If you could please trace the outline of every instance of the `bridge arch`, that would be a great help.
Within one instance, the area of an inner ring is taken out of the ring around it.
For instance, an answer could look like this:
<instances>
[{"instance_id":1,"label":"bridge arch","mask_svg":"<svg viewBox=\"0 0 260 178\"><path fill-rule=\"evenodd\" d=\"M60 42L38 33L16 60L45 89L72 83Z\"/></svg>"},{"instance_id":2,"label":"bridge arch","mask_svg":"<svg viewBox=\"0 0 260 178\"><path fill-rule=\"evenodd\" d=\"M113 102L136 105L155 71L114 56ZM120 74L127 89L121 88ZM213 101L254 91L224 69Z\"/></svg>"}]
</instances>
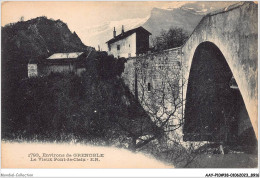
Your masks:
<instances>
[{"instance_id":1,"label":"bridge arch","mask_svg":"<svg viewBox=\"0 0 260 178\"><path fill-rule=\"evenodd\" d=\"M223 56L233 75L236 80L239 89L251 122L256 136L258 136L258 69L257 67L258 63L258 55L257 50L258 40L258 30L257 26L258 10L257 4L250 2L244 2L234 6L228 7L221 11L209 14L202 19L182 48L182 60L184 81L187 80L189 84L189 78L194 55L201 46L200 45L212 43L217 47ZM186 100L188 86L186 84L183 89L183 96Z\"/></svg>"},{"instance_id":2,"label":"bridge arch","mask_svg":"<svg viewBox=\"0 0 260 178\"><path fill-rule=\"evenodd\" d=\"M183 130L185 136L184 139L198 141L223 141L231 143L239 143L243 137L243 133L246 131L247 135L243 140L243 142L248 141L249 143L255 143L255 138L251 123L242 97L232 72L224 56L218 47L212 42L207 41L199 44L194 53L190 70L186 96L185 117L185 122Z\"/></svg>"}]
</instances>

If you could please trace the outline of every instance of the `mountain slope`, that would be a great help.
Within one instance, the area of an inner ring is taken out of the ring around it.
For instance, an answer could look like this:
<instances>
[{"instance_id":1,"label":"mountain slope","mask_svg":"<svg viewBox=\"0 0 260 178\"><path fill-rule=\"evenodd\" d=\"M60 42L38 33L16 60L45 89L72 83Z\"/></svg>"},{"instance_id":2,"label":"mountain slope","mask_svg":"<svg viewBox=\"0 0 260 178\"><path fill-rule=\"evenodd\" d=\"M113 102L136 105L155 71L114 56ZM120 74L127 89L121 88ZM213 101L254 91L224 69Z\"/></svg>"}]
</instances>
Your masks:
<instances>
[{"instance_id":1,"label":"mountain slope","mask_svg":"<svg viewBox=\"0 0 260 178\"><path fill-rule=\"evenodd\" d=\"M239 2L215 2L211 1L207 2L202 1L187 3L178 8L168 9L167 10L163 9L155 8L152 9L150 18L148 19L146 23L143 24L144 29L145 28L152 33L153 37L157 36L159 35L161 30L169 30L169 28L173 27L177 27L181 28L185 30L190 34L196 27L204 15L208 14L209 13L229 6Z\"/></svg>"},{"instance_id":2,"label":"mountain slope","mask_svg":"<svg viewBox=\"0 0 260 178\"><path fill-rule=\"evenodd\" d=\"M112 38L113 27L116 27L117 34L121 33L121 28L123 24L126 31L137 27L142 26L152 33L153 38L159 35L162 29L167 30L172 27L177 27L182 28L191 34L203 16L211 12L229 6L238 2L217 2L211 1L207 2L201 1L197 2L188 2L181 6L177 8L173 6L172 8L162 9L156 8L152 9L150 15L145 18L141 18L127 19L116 21L107 21L107 22L94 27L83 28L78 31L82 39L86 39L85 44L90 44L96 47L96 49L99 44L103 50L107 50L107 45L104 43Z\"/></svg>"},{"instance_id":3,"label":"mountain slope","mask_svg":"<svg viewBox=\"0 0 260 178\"><path fill-rule=\"evenodd\" d=\"M26 77L27 73L26 65L32 60L40 60L47 57L52 54L58 52L70 52L85 51L91 48L86 46L81 42L81 41L76 33L72 33L68 28L66 24L59 20L56 21L47 19L46 17L40 17L27 21L23 21L12 24L7 25L1 29L2 35L2 70L3 68L2 74L13 72L15 72L11 70L14 69L17 74L18 72L20 77Z\"/></svg>"},{"instance_id":4,"label":"mountain slope","mask_svg":"<svg viewBox=\"0 0 260 178\"><path fill-rule=\"evenodd\" d=\"M167 30L171 28L172 27L176 27L181 28L185 30L190 34L199 22L202 19L203 15L192 13L190 11L184 10L180 8L170 10L166 10L155 8L154 8L151 13L151 17L147 20L147 22L143 24L144 29L145 28L152 33L153 37L157 36L160 34L161 30Z\"/></svg>"},{"instance_id":5,"label":"mountain slope","mask_svg":"<svg viewBox=\"0 0 260 178\"><path fill-rule=\"evenodd\" d=\"M181 9L190 11L191 12L202 15L205 15L211 12L227 7L234 4L239 3L239 1L225 1L221 2L207 1L196 1L198 2L187 3L182 6Z\"/></svg>"},{"instance_id":6,"label":"mountain slope","mask_svg":"<svg viewBox=\"0 0 260 178\"><path fill-rule=\"evenodd\" d=\"M93 28L86 29L82 29L79 33L86 37L91 44L96 47L100 45L103 50L107 50L106 41L111 40L113 32L113 28L116 27L116 33L117 35L121 33L121 28L123 24L125 31L130 30L139 26L143 26L146 29L152 33L152 37L158 36L162 29L167 30L172 27L179 27L184 29L188 32L191 33L203 16L203 15L192 13L189 11L181 9L181 8L169 10L166 10L155 8L151 11L151 15L145 18L128 19L119 21L113 21L102 24Z\"/></svg>"},{"instance_id":7,"label":"mountain slope","mask_svg":"<svg viewBox=\"0 0 260 178\"><path fill-rule=\"evenodd\" d=\"M100 45L103 50L107 50L106 41L111 40L113 32L113 28L116 27L116 31L117 35L121 33L121 28L123 24L125 31L130 30L139 26L143 26L146 29L152 33L152 37L158 36L162 29L167 30L172 27L177 27L185 29L187 32L191 33L203 16L199 14L190 12L189 10L179 8L170 10L167 10L155 8L151 12L150 16L145 18L127 19L126 20L106 22L105 24L102 24L93 28L86 29L82 29L79 33L87 39L92 45L96 47Z\"/></svg>"},{"instance_id":8,"label":"mountain slope","mask_svg":"<svg viewBox=\"0 0 260 178\"><path fill-rule=\"evenodd\" d=\"M5 60L6 55L11 55L15 58L16 54L7 54L12 53L14 49L21 60L26 60L26 64L29 59L37 57L45 57L51 54L58 52L64 52L83 51L89 48L83 44L75 32L71 33L66 24L59 20L56 21L47 19L46 17L39 17L37 18L23 22L19 22L2 27L2 53L3 51L2 59ZM25 62L21 61L19 62Z\"/></svg>"},{"instance_id":9,"label":"mountain slope","mask_svg":"<svg viewBox=\"0 0 260 178\"><path fill-rule=\"evenodd\" d=\"M27 21L23 21L12 24L7 25L1 28L2 38L1 37L2 46L1 53L1 57L2 93L2 108L7 114L9 110L12 110L12 106L16 104L13 99L18 89L19 83L23 81L23 79L27 77L27 65L29 61L34 60L40 60L45 58L54 53L59 52L71 52L84 51L90 49L90 47L85 46L78 37L76 33L71 33L66 24L59 20L56 21L47 19L46 17L40 17Z\"/></svg>"}]
</instances>

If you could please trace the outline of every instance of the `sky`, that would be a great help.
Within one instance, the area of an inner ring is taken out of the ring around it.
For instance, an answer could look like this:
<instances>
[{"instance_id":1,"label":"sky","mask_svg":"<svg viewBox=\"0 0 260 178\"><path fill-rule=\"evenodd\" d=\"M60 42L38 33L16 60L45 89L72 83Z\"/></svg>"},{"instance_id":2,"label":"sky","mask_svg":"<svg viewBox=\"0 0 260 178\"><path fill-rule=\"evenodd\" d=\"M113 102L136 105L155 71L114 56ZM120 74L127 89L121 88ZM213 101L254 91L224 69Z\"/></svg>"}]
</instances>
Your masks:
<instances>
[{"instance_id":1,"label":"sky","mask_svg":"<svg viewBox=\"0 0 260 178\"><path fill-rule=\"evenodd\" d=\"M102 35L106 28L111 30L111 38L112 36L112 31L113 27L120 28L123 24L125 27L125 31L130 30L129 28L133 28L137 25L142 24L147 21L153 8L168 9L178 8L188 3L194 3L191 1L30 1L11 1L7 2L2 2L1 11L1 26L19 21L23 17L25 21L34 18L41 16L45 16L50 19L58 20L59 19L68 25L69 29L73 32L75 31L85 45L96 47L100 42L100 38L105 38ZM226 2L219 2L215 5L220 5ZM110 39L110 36L106 38Z\"/></svg>"},{"instance_id":2,"label":"sky","mask_svg":"<svg viewBox=\"0 0 260 178\"><path fill-rule=\"evenodd\" d=\"M176 8L188 2L168 1L149 1L151 2L145 1L131 1L133 2L125 1L106 1L100 2L96 1L76 1L72 2L68 1L59 1L53 2L49 1L41 2L30 2L14 1L12 2L2 2L1 13L1 26L19 21L23 16L25 21L34 18L41 16L46 16L55 20L59 19L66 23L71 31L75 31L86 45L91 45L91 37L86 34L87 33L91 34L91 29L101 28L103 23L110 22L115 22L121 21L125 19L148 19L151 11L155 7L163 9Z\"/></svg>"},{"instance_id":3,"label":"sky","mask_svg":"<svg viewBox=\"0 0 260 178\"><path fill-rule=\"evenodd\" d=\"M67 1L63 2L21 2L17 1L15 2L6 2L2 3L2 26L12 22L17 22L21 16L24 16L24 20L28 20L40 16L46 16L49 18L60 19L69 24L70 28L76 29L79 27L84 25L91 26L97 25L106 21L115 21L124 19L141 18L147 17L150 13L151 9L155 7L164 9L178 7L188 2L167 1L147 2L148 1L138 2L134 1L130 2L126 1L99 2L87 1L83 2L81 1L71 2Z\"/></svg>"}]
</instances>

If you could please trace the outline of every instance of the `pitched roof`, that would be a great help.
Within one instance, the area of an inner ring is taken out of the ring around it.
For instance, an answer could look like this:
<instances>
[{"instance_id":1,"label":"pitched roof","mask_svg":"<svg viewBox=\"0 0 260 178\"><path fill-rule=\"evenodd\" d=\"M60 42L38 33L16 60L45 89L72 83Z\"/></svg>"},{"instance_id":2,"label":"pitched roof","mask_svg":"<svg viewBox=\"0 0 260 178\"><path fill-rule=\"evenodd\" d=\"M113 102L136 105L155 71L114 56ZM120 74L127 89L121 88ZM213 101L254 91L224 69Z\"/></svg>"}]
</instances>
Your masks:
<instances>
[{"instance_id":1,"label":"pitched roof","mask_svg":"<svg viewBox=\"0 0 260 178\"><path fill-rule=\"evenodd\" d=\"M54 60L59 59L76 59L85 52L73 52L71 53L56 53L47 58L48 59Z\"/></svg>"},{"instance_id":2,"label":"pitched roof","mask_svg":"<svg viewBox=\"0 0 260 178\"><path fill-rule=\"evenodd\" d=\"M61 53L55 53L50 56L47 58L32 58L30 59L28 64L45 64L60 63L73 62L71 61L83 62L87 60L95 58L95 50L92 48L91 47L88 51L80 52Z\"/></svg>"},{"instance_id":3,"label":"pitched roof","mask_svg":"<svg viewBox=\"0 0 260 178\"><path fill-rule=\"evenodd\" d=\"M142 27L140 27L142 26L135 28L125 32L122 34L122 33L113 38L106 42L106 43L110 44L108 43L113 43L117 41L125 38L131 35L136 32L143 32L148 34L151 35L151 33Z\"/></svg>"}]
</instances>

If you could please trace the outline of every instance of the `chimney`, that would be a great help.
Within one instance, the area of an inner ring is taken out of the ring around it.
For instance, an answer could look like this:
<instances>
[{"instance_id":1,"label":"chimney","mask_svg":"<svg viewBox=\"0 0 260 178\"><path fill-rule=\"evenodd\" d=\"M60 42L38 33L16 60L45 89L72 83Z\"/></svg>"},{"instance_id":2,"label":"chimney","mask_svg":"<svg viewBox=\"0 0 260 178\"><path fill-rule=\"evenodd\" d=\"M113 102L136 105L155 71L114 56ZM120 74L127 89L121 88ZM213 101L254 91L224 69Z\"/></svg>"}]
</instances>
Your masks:
<instances>
[{"instance_id":1,"label":"chimney","mask_svg":"<svg viewBox=\"0 0 260 178\"><path fill-rule=\"evenodd\" d=\"M115 26L114 28L113 35L114 39L116 36Z\"/></svg>"},{"instance_id":2,"label":"chimney","mask_svg":"<svg viewBox=\"0 0 260 178\"><path fill-rule=\"evenodd\" d=\"M122 34L124 34L124 26L122 24Z\"/></svg>"}]
</instances>

